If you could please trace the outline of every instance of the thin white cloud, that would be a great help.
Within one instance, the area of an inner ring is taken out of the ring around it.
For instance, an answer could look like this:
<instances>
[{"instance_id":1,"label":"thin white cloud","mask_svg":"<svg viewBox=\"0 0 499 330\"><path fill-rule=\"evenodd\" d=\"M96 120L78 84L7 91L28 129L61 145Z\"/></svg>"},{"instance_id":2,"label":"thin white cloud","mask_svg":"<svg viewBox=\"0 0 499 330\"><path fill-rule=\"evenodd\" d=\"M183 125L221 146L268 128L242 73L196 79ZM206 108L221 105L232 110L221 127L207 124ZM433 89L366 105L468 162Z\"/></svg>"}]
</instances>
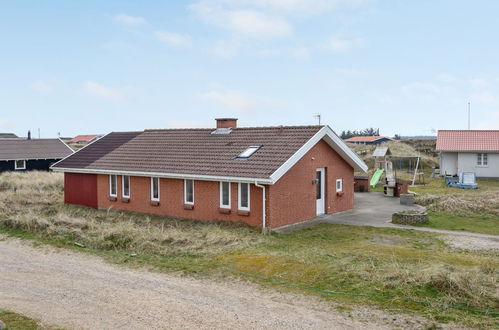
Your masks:
<instances>
[{"instance_id":1,"label":"thin white cloud","mask_svg":"<svg viewBox=\"0 0 499 330\"><path fill-rule=\"evenodd\" d=\"M284 18L279 16L268 14L260 10L248 9L229 9L225 6L221 6L209 1L202 1L193 4L189 7L193 12L206 22L225 30L235 36L247 38L260 39L270 39L290 36L293 31L291 24Z\"/></svg>"},{"instance_id":2,"label":"thin white cloud","mask_svg":"<svg viewBox=\"0 0 499 330\"><path fill-rule=\"evenodd\" d=\"M404 93L413 94L437 94L441 92L441 88L437 85L433 83L421 82L414 82L405 85L401 87L401 89Z\"/></svg>"},{"instance_id":3,"label":"thin white cloud","mask_svg":"<svg viewBox=\"0 0 499 330\"><path fill-rule=\"evenodd\" d=\"M499 99L496 94L485 90L481 90L476 92L472 94L472 99L478 101L483 104L492 106L499 105Z\"/></svg>"},{"instance_id":4,"label":"thin white cloud","mask_svg":"<svg viewBox=\"0 0 499 330\"><path fill-rule=\"evenodd\" d=\"M294 58L301 59L306 59L310 58L310 50L306 47L299 47L294 49L293 49L291 53Z\"/></svg>"},{"instance_id":5,"label":"thin white cloud","mask_svg":"<svg viewBox=\"0 0 499 330\"><path fill-rule=\"evenodd\" d=\"M137 16L132 16L124 14L118 14L113 17L113 19L116 23L129 27L137 27L146 24L147 22L143 17Z\"/></svg>"},{"instance_id":6,"label":"thin white cloud","mask_svg":"<svg viewBox=\"0 0 499 330\"><path fill-rule=\"evenodd\" d=\"M33 90L38 93L43 94L50 94L54 92L55 90L53 83L45 80L36 80L31 86L32 90Z\"/></svg>"},{"instance_id":7,"label":"thin white cloud","mask_svg":"<svg viewBox=\"0 0 499 330\"><path fill-rule=\"evenodd\" d=\"M268 11L282 15L297 14L303 15L308 14L309 15L324 12L341 6L356 7L368 1L365 0L199 0L194 4L200 4L212 7L222 7L234 9L237 8L251 8Z\"/></svg>"},{"instance_id":8,"label":"thin white cloud","mask_svg":"<svg viewBox=\"0 0 499 330\"><path fill-rule=\"evenodd\" d=\"M276 49L260 49L255 52L255 55L258 57L266 58L273 57L277 56L281 54L281 51L280 51Z\"/></svg>"},{"instance_id":9,"label":"thin white cloud","mask_svg":"<svg viewBox=\"0 0 499 330\"><path fill-rule=\"evenodd\" d=\"M123 92L116 88L108 87L100 83L92 81L88 81L83 84L83 89L89 94L114 102L119 102L124 100L125 96Z\"/></svg>"},{"instance_id":10,"label":"thin white cloud","mask_svg":"<svg viewBox=\"0 0 499 330\"><path fill-rule=\"evenodd\" d=\"M239 112L245 112L251 110L255 107L255 100L247 94L238 91L230 90L210 90L212 91L205 92L198 95L201 99L209 101L214 103L219 104L231 110Z\"/></svg>"},{"instance_id":11,"label":"thin white cloud","mask_svg":"<svg viewBox=\"0 0 499 330\"><path fill-rule=\"evenodd\" d=\"M156 31L155 34L156 38L162 42L163 42L174 48L190 48L192 45L192 41L190 37L191 36L165 31Z\"/></svg>"},{"instance_id":12,"label":"thin white cloud","mask_svg":"<svg viewBox=\"0 0 499 330\"><path fill-rule=\"evenodd\" d=\"M176 128L199 128L210 127L205 122L197 120L169 120L165 123L167 127Z\"/></svg>"},{"instance_id":13,"label":"thin white cloud","mask_svg":"<svg viewBox=\"0 0 499 330\"><path fill-rule=\"evenodd\" d=\"M480 129L498 130L499 128L499 111L495 111L497 112L492 112L487 114L486 116L486 120L484 120L478 123L477 128Z\"/></svg>"},{"instance_id":14,"label":"thin white cloud","mask_svg":"<svg viewBox=\"0 0 499 330\"><path fill-rule=\"evenodd\" d=\"M6 119L0 118L0 128L3 129L10 129L12 126L10 121Z\"/></svg>"},{"instance_id":15,"label":"thin white cloud","mask_svg":"<svg viewBox=\"0 0 499 330\"><path fill-rule=\"evenodd\" d=\"M363 40L359 38L346 38L332 37L328 40L319 46L320 48L331 51L337 53L344 53L350 51L351 49L359 47L363 44Z\"/></svg>"},{"instance_id":16,"label":"thin white cloud","mask_svg":"<svg viewBox=\"0 0 499 330\"><path fill-rule=\"evenodd\" d=\"M226 19L231 32L247 37L262 39L284 37L288 36L292 34L292 26L283 18L270 16L261 12L249 10L240 10L236 11L231 11L226 13Z\"/></svg>"},{"instance_id":17,"label":"thin white cloud","mask_svg":"<svg viewBox=\"0 0 499 330\"><path fill-rule=\"evenodd\" d=\"M212 46L207 49L208 53L221 58L230 58L236 56L239 52L243 45L240 41L236 40L217 40Z\"/></svg>"}]
</instances>

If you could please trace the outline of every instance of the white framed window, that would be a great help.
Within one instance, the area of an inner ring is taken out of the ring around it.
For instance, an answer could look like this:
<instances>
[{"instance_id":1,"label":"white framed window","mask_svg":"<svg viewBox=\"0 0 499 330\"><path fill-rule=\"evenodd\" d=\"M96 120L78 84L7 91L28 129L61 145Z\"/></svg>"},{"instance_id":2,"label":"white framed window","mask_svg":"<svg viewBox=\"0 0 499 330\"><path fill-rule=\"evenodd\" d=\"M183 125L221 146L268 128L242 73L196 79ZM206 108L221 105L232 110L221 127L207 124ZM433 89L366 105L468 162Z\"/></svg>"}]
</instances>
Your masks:
<instances>
[{"instance_id":1,"label":"white framed window","mask_svg":"<svg viewBox=\"0 0 499 330\"><path fill-rule=\"evenodd\" d=\"M112 197L117 197L117 176L115 175L109 175L109 195Z\"/></svg>"},{"instance_id":2,"label":"white framed window","mask_svg":"<svg viewBox=\"0 0 499 330\"><path fill-rule=\"evenodd\" d=\"M251 146L249 147L237 156L238 159L246 159L253 155L253 154L261 148L261 146Z\"/></svg>"},{"instance_id":3,"label":"white framed window","mask_svg":"<svg viewBox=\"0 0 499 330\"><path fill-rule=\"evenodd\" d=\"M477 156L477 166L488 166L488 154L486 153L478 153Z\"/></svg>"},{"instance_id":4,"label":"white framed window","mask_svg":"<svg viewBox=\"0 0 499 330\"><path fill-rule=\"evenodd\" d=\"M130 198L130 176L123 175L122 178L122 197L125 198Z\"/></svg>"},{"instance_id":5,"label":"white framed window","mask_svg":"<svg viewBox=\"0 0 499 330\"><path fill-rule=\"evenodd\" d=\"M15 170L25 170L26 168L26 160L15 160Z\"/></svg>"},{"instance_id":6,"label":"white framed window","mask_svg":"<svg viewBox=\"0 0 499 330\"><path fill-rule=\"evenodd\" d=\"M343 179L337 179L336 182L336 192L343 192Z\"/></svg>"},{"instance_id":7,"label":"white framed window","mask_svg":"<svg viewBox=\"0 0 499 330\"><path fill-rule=\"evenodd\" d=\"M194 204L194 180L186 179L184 181L184 203L187 204Z\"/></svg>"},{"instance_id":8,"label":"white framed window","mask_svg":"<svg viewBox=\"0 0 499 330\"><path fill-rule=\"evenodd\" d=\"M231 207L231 183L229 182L220 182L220 207L230 209Z\"/></svg>"},{"instance_id":9,"label":"white framed window","mask_svg":"<svg viewBox=\"0 0 499 330\"><path fill-rule=\"evenodd\" d=\"M160 179L157 177L151 177L151 200L154 201L159 201L160 199Z\"/></svg>"},{"instance_id":10,"label":"white framed window","mask_svg":"<svg viewBox=\"0 0 499 330\"><path fill-rule=\"evenodd\" d=\"M238 209L240 210L249 211L250 209L250 184L248 183L239 183L238 186Z\"/></svg>"}]
</instances>

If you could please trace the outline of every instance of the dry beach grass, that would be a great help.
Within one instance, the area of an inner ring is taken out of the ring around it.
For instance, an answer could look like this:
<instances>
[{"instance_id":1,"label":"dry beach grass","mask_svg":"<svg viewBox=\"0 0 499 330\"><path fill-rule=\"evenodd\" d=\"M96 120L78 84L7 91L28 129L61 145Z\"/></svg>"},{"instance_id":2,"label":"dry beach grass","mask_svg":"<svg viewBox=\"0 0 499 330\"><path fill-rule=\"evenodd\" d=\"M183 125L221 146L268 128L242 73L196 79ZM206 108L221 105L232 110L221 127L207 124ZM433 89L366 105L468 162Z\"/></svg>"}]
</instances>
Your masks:
<instances>
[{"instance_id":1,"label":"dry beach grass","mask_svg":"<svg viewBox=\"0 0 499 330\"><path fill-rule=\"evenodd\" d=\"M460 305L466 308L497 310L499 305L499 261L497 251L468 251L451 249L436 234L397 229L333 225L322 225L284 235L277 234L262 236L258 230L243 225L223 223L210 223L108 210L96 210L63 204L62 174L57 173L5 173L0 176L0 232L31 239L61 247L77 249L105 257L109 261L132 266L146 266L161 271L213 277L237 276L257 282L265 286L282 287L302 293L313 293L340 303L346 307L362 304L399 312L420 313L434 322L454 322L476 327L491 327L498 324L493 317L451 308L447 305ZM340 291L348 294L331 295L307 288ZM282 286L272 280L282 280L290 284ZM375 295L391 296L399 298L379 299ZM87 249L76 248L74 242L82 243Z\"/></svg>"}]
</instances>

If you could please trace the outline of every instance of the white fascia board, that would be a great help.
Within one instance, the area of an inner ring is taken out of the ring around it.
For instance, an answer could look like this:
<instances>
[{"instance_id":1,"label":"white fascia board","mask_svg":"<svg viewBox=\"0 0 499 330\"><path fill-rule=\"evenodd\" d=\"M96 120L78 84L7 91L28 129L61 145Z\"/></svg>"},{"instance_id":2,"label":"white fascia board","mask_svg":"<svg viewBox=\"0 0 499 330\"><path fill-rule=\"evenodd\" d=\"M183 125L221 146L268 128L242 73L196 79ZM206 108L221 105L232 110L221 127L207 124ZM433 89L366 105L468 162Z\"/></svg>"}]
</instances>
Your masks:
<instances>
[{"instance_id":1,"label":"white fascia board","mask_svg":"<svg viewBox=\"0 0 499 330\"><path fill-rule=\"evenodd\" d=\"M58 138L59 141L64 144L67 148L71 150L72 153L70 155L76 152L66 143L60 138Z\"/></svg>"},{"instance_id":2,"label":"white fascia board","mask_svg":"<svg viewBox=\"0 0 499 330\"><path fill-rule=\"evenodd\" d=\"M207 175L185 174L153 172L128 171L112 170L81 169L67 168L52 168L53 171L60 172L77 173L94 174L117 175L142 176L149 177L171 178L178 179L187 179L209 181L223 181L234 182L253 183L257 182L263 184L272 184L270 179L242 177L214 176Z\"/></svg>"},{"instance_id":3,"label":"white fascia board","mask_svg":"<svg viewBox=\"0 0 499 330\"><path fill-rule=\"evenodd\" d=\"M271 180L271 185L275 183L293 166L313 147L322 139L323 139L349 164L353 167L355 171L367 172L368 166L345 144L341 138L339 138L329 126L326 126L321 129L310 139L294 154L270 176Z\"/></svg>"},{"instance_id":4,"label":"white fascia board","mask_svg":"<svg viewBox=\"0 0 499 330\"><path fill-rule=\"evenodd\" d=\"M75 151L70 147L66 144L73 152L73 153L63 158L54 164L49 168L55 171L57 170L52 167L56 166L59 163L72 156L89 146L98 141L102 138L112 133L108 133L88 144L76 151ZM60 141L64 143L62 140Z\"/></svg>"},{"instance_id":5,"label":"white fascia board","mask_svg":"<svg viewBox=\"0 0 499 330\"><path fill-rule=\"evenodd\" d=\"M353 150L349 148L343 140L328 126L325 127L326 130L325 139L332 148L337 152L353 167L355 171L364 172L364 173L368 171L368 167L365 163ZM329 142L327 138L332 139ZM333 142L334 144L329 143Z\"/></svg>"}]
</instances>

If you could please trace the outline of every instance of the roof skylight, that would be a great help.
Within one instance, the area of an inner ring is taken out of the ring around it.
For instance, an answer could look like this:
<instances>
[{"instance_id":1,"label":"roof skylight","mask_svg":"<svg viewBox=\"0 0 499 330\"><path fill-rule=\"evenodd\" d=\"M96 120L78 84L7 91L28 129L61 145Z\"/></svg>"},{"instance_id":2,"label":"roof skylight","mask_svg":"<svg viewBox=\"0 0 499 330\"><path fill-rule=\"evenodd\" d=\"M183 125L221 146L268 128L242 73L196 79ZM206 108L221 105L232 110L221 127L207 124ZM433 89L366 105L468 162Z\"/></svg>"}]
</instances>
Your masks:
<instances>
[{"instance_id":1,"label":"roof skylight","mask_svg":"<svg viewBox=\"0 0 499 330\"><path fill-rule=\"evenodd\" d=\"M253 155L253 154L261 148L261 146L251 146L249 147L237 156L238 159L246 159Z\"/></svg>"}]
</instances>

